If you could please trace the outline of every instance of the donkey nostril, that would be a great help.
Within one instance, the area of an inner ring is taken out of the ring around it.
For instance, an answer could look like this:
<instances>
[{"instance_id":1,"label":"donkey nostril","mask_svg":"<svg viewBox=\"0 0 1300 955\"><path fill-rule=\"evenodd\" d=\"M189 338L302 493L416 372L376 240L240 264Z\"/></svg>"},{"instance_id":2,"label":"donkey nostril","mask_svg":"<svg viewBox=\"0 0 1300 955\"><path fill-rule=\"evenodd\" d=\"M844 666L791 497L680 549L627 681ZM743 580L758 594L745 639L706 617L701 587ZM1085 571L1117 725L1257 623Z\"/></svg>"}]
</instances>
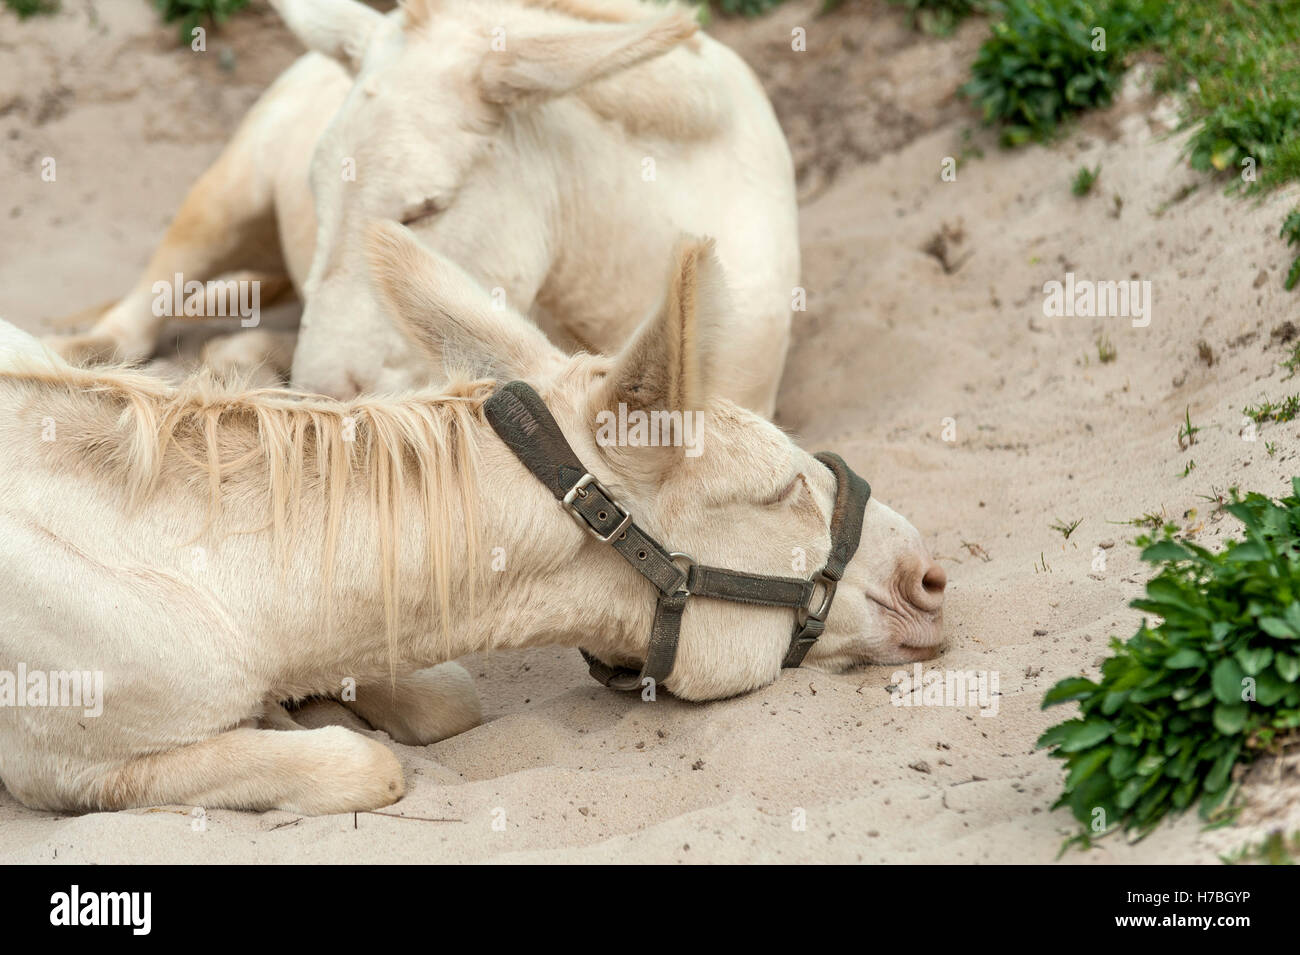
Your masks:
<instances>
[{"instance_id":1,"label":"donkey nostril","mask_svg":"<svg viewBox=\"0 0 1300 955\"><path fill-rule=\"evenodd\" d=\"M923 613L937 613L943 605L943 596L947 581L947 575L943 568L923 554L917 554L906 566L899 583L899 595L912 607Z\"/></svg>"},{"instance_id":2,"label":"donkey nostril","mask_svg":"<svg viewBox=\"0 0 1300 955\"><path fill-rule=\"evenodd\" d=\"M947 582L946 573L942 567L936 563L931 562L922 576L921 584L925 592L933 596L938 596L943 593Z\"/></svg>"}]
</instances>

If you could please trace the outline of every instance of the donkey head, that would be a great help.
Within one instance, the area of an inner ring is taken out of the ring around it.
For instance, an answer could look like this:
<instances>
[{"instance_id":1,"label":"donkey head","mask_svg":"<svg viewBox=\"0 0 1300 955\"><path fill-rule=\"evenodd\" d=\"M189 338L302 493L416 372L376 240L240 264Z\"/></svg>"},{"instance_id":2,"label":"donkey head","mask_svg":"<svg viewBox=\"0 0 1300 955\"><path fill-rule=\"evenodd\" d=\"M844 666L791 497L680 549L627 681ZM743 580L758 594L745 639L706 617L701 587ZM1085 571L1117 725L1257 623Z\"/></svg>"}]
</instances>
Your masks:
<instances>
[{"instance_id":1,"label":"donkey head","mask_svg":"<svg viewBox=\"0 0 1300 955\"><path fill-rule=\"evenodd\" d=\"M809 578L824 565L830 546L830 518L837 484L831 471L766 420L716 395L715 362L726 343L719 338L727 306L725 282L709 241L682 241L674 254L663 302L618 356L564 356L530 321L494 306L489 295L453 263L424 249L409 231L389 223L369 232L370 258L380 292L403 329L431 359L501 380L524 378L538 390L580 459L651 534L670 550L686 552L703 564L768 575ZM538 578L519 588L532 604L521 616L542 632L575 639L609 662L632 662L646 650L654 590L605 545L580 532L505 448L491 480L510 480L510 488L486 489L489 510L507 510L528 532L511 550L519 575L535 571ZM836 671L858 664L915 661L935 656L940 642L945 572L928 557L917 532L906 520L872 497L866 511L860 544L841 581L823 635L806 656L804 664ZM776 679L794 626L793 612L700 598L689 601L668 689L682 698L703 699L735 695ZM663 432L680 440L657 441L643 423L657 416L690 424ZM604 617L583 616L595 607Z\"/></svg>"},{"instance_id":2,"label":"donkey head","mask_svg":"<svg viewBox=\"0 0 1300 955\"><path fill-rule=\"evenodd\" d=\"M532 123L546 103L670 50L697 30L693 19L679 12L634 22L590 22L548 11L556 3L471 3L460 0L411 0L392 16L384 16L355 0L272 0L288 26L309 48L334 58L354 78L348 95L316 145L310 174L318 225L293 380L307 388L347 399L363 388L380 389L408 382L422 364L370 297L362 244L365 223L377 218L396 220L411 227L426 244L463 263L497 262L494 279L511 301L531 302L548 268L546 241L530 212L556 201ZM511 222L513 243L483 223ZM343 361L328 345L341 339L352 346ZM511 159L518 152L539 152L534 162Z\"/></svg>"}]
</instances>

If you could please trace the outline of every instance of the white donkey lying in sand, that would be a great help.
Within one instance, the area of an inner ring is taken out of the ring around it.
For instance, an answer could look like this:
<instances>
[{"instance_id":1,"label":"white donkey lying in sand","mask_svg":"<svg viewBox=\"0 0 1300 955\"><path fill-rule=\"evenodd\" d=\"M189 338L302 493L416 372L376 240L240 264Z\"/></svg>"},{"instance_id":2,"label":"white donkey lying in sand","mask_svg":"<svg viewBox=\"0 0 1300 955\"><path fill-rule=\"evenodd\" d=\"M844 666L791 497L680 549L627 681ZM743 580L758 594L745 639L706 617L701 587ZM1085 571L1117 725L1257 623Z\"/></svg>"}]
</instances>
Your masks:
<instances>
[{"instance_id":1,"label":"white donkey lying in sand","mask_svg":"<svg viewBox=\"0 0 1300 955\"><path fill-rule=\"evenodd\" d=\"M770 417L786 352L799 259L792 163L781 130L757 79L737 55L697 31L689 14L636 0L413 0L388 17L352 0L272 0L289 26L312 51L283 74L254 106L219 159L195 184L134 290L105 312L89 334L51 343L70 359L143 359L154 352L163 319L152 312L155 282L206 281L236 270L289 274L305 304L292 370L292 386L342 399L427 384L430 370L384 313L364 273L363 224L376 217L409 224L425 245L450 257L510 306L529 315L562 347L609 354L621 347L658 299L658 274L643 263L662 261L681 232L713 235L736 298L720 386L727 397ZM223 360L246 365L264 357L265 334L241 333L220 348Z\"/></svg>"},{"instance_id":2,"label":"white donkey lying in sand","mask_svg":"<svg viewBox=\"0 0 1300 955\"><path fill-rule=\"evenodd\" d=\"M473 688L452 659L481 649L582 644L607 661L646 657L654 589L608 546L580 530L485 420L486 380L349 403L277 390L238 392L195 383L179 388L124 369L73 369L18 329L0 324L0 661L0 779L26 805L49 809L114 809L172 803L323 814L391 804L403 794L402 768L389 748L341 727L288 731L259 728L286 699L338 694L345 681L356 681L356 708L378 728L419 724L425 741L463 729L477 717ZM619 356L565 355L519 314L494 309L490 295L451 262L426 252L407 231L391 224L373 231L371 258L396 319L430 359L534 385L586 467L634 514L637 527L716 566L788 576L795 548L813 569L827 560L836 477L776 427L718 395L721 328L728 326L719 268L706 243L680 246L663 303ZM944 579L907 521L872 499L823 633L805 659L820 668L927 659L938 651ZM743 693L776 680L790 640L792 614L768 607L701 598L683 616L678 655L663 686L681 698L701 700ZM697 409L707 422L697 457L678 447L604 447L597 439L596 418L622 403L634 410ZM34 701L31 680L49 686L71 670L103 675L102 700L70 699L67 687ZM407 695L409 675L430 667L445 678L431 701L426 684ZM494 549L506 555L505 569L491 569Z\"/></svg>"}]
</instances>

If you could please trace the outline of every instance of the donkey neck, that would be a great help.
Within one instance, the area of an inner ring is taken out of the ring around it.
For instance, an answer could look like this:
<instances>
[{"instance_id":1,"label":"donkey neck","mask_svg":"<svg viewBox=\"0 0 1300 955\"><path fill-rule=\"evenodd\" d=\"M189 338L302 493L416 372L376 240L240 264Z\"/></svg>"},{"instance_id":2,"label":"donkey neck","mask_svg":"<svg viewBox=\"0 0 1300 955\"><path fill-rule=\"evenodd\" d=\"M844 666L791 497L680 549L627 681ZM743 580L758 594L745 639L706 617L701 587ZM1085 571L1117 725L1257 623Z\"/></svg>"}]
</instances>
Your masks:
<instances>
[{"instance_id":1,"label":"donkey neck","mask_svg":"<svg viewBox=\"0 0 1300 955\"><path fill-rule=\"evenodd\" d=\"M237 553L213 562L229 572L222 595L238 604L232 608L275 653L267 662L277 684L296 689L335 685L338 674L362 678L425 667L474 652L551 645L582 645L614 658L634 656L643 651L653 609L640 580L580 530L477 414L461 438L475 449L471 485L463 498L444 481L430 515L428 497L410 463L401 491L387 502L401 515L393 545L393 575L386 585L383 532L374 489L358 474L347 484L337 536L332 583L327 584L322 553L328 525L328 505L324 494L305 489L286 564L272 530L256 535L260 545L245 555L242 530L256 523L234 505L212 535L219 550L231 543ZM263 566L264 584L246 605L238 606L251 566ZM445 568L445 585L431 585L435 563ZM265 499L270 487L261 486L257 497Z\"/></svg>"},{"instance_id":2,"label":"donkey neck","mask_svg":"<svg viewBox=\"0 0 1300 955\"><path fill-rule=\"evenodd\" d=\"M319 447L298 457L294 448L322 441L295 416L303 412L357 425L356 441L383 444L378 434L437 396L374 403L390 412L367 417L365 401L348 404L270 394L225 395L211 432L224 466L217 473L220 506L205 529L212 485L204 429L185 414L213 407L213 394L174 392L142 376L57 368L31 375L0 376L9 418L0 435L18 457L4 500L101 568L170 581L178 619L204 606L228 633L234 651L287 695L336 690L338 677L370 678L415 669L486 649L581 643L612 654L635 654L648 621L640 617L643 603L619 591L629 579L578 530L541 485L518 462L477 411L460 416L455 432L433 426L440 455L457 446L474 451L432 485L420 482L409 446L390 456L405 473L385 500L376 494L375 473L353 466L336 502L337 525L330 551L331 482L319 475ZM161 448L155 476L143 481L133 461L146 460L154 447ZM384 508L398 515L387 562L382 527ZM276 520L277 480L298 488ZM31 441L49 419L61 423L57 441ZM433 565L444 567L443 585L431 587ZM132 487L145 487L145 497L131 505ZM276 434L282 438L275 456L266 452ZM333 553L333 576L327 574L326 552ZM475 522L480 545L468 547ZM85 521L89 512L100 512L105 520ZM385 563L394 569L385 585Z\"/></svg>"}]
</instances>

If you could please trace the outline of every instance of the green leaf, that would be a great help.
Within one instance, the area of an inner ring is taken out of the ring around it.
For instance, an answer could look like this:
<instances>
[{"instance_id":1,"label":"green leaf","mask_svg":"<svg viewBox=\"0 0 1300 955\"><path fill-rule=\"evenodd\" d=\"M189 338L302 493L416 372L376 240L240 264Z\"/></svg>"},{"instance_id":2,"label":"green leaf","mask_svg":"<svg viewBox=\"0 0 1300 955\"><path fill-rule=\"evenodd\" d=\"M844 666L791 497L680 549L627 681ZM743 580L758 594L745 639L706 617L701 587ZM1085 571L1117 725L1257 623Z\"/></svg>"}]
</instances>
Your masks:
<instances>
[{"instance_id":1,"label":"green leaf","mask_svg":"<svg viewBox=\"0 0 1300 955\"><path fill-rule=\"evenodd\" d=\"M1165 666L1171 669L1188 669L1204 666L1206 661L1203 654L1191 648L1185 648L1169 656L1165 661Z\"/></svg>"},{"instance_id":2,"label":"green leaf","mask_svg":"<svg viewBox=\"0 0 1300 955\"><path fill-rule=\"evenodd\" d=\"M1234 748L1223 754L1215 763L1205 781L1205 789L1210 792L1216 792L1222 789L1227 783L1233 765L1235 761L1238 749Z\"/></svg>"},{"instance_id":3,"label":"green leaf","mask_svg":"<svg viewBox=\"0 0 1300 955\"><path fill-rule=\"evenodd\" d=\"M1102 746L1094 749L1084 754L1074 763L1066 781L1066 788L1073 789L1100 769L1109 759L1113 751L1111 746Z\"/></svg>"},{"instance_id":4,"label":"green leaf","mask_svg":"<svg viewBox=\"0 0 1300 955\"><path fill-rule=\"evenodd\" d=\"M1283 699L1292 688L1292 684L1285 680L1273 668L1260 673L1256 679L1256 702L1265 707L1273 707Z\"/></svg>"},{"instance_id":5,"label":"green leaf","mask_svg":"<svg viewBox=\"0 0 1300 955\"><path fill-rule=\"evenodd\" d=\"M1116 779L1122 779L1127 777L1132 773L1138 757L1138 749L1128 746L1115 746L1111 755L1107 768L1109 775Z\"/></svg>"},{"instance_id":6,"label":"green leaf","mask_svg":"<svg viewBox=\"0 0 1300 955\"><path fill-rule=\"evenodd\" d=\"M1096 692L1098 685L1091 680L1080 677L1073 677L1062 680L1056 684L1045 694L1041 708L1045 709L1051 706L1085 698Z\"/></svg>"},{"instance_id":7,"label":"green leaf","mask_svg":"<svg viewBox=\"0 0 1300 955\"><path fill-rule=\"evenodd\" d=\"M1243 648L1237 651L1234 656L1246 675L1256 675L1273 661L1274 651L1268 647L1260 648Z\"/></svg>"},{"instance_id":8,"label":"green leaf","mask_svg":"<svg viewBox=\"0 0 1300 955\"><path fill-rule=\"evenodd\" d=\"M1235 659L1226 658L1217 663L1212 672L1212 681L1215 697L1221 702L1226 704L1241 703L1242 697L1244 672Z\"/></svg>"},{"instance_id":9,"label":"green leaf","mask_svg":"<svg viewBox=\"0 0 1300 955\"><path fill-rule=\"evenodd\" d=\"M1252 562L1266 560L1270 557L1268 552L1263 546L1253 542L1247 542L1240 545L1226 552L1223 559L1228 562Z\"/></svg>"},{"instance_id":10,"label":"green leaf","mask_svg":"<svg viewBox=\"0 0 1300 955\"><path fill-rule=\"evenodd\" d=\"M1300 636L1300 630L1281 617L1270 616L1259 618L1258 623L1261 630L1273 636L1285 639L1294 639Z\"/></svg>"},{"instance_id":11,"label":"green leaf","mask_svg":"<svg viewBox=\"0 0 1300 955\"><path fill-rule=\"evenodd\" d=\"M1249 707L1246 703L1226 704L1220 703L1215 706L1213 714L1213 723L1217 731L1228 735L1240 733L1245 725L1249 712Z\"/></svg>"},{"instance_id":12,"label":"green leaf","mask_svg":"<svg viewBox=\"0 0 1300 955\"><path fill-rule=\"evenodd\" d=\"M1149 776L1159 772L1163 767L1165 763L1164 757L1159 752L1152 752L1145 756L1137 762L1135 769L1136 773L1141 776Z\"/></svg>"},{"instance_id":13,"label":"green leaf","mask_svg":"<svg viewBox=\"0 0 1300 955\"><path fill-rule=\"evenodd\" d=\"M1142 550L1140 554L1140 560L1153 563L1167 561L1177 561L1190 559L1192 555L1187 549L1171 540L1163 540Z\"/></svg>"},{"instance_id":14,"label":"green leaf","mask_svg":"<svg viewBox=\"0 0 1300 955\"><path fill-rule=\"evenodd\" d=\"M1294 683L1300 675L1300 657L1279 652L1275 655L1274 666L1281 678L1287 682Z\"/></svg>"},{"instance_id":15,"label":"green leaf","mask_svg":"<svg viewBox=\"0 0 1300 955\"><path fill-rule=\"evenodd\" d=\"M1070 753L1077 752L1096 745L1109 738L1113 730L1112 723L1097 719L1067 721L1064 725L1068 728L1061 742L1060 747L1063 752Z\"/></svg>"},{"instance_id":16,"label":"green leaf","mask_svg":"<svg viewBox=\"0 0 1300 955\"><path fill-rule=\"evenodd\" d=\"M1129 693L1125 691L1107 693L1102 699L1100 710L1101 714L1108 717L1114 715L1123 705L1129 697Z\"/></svg>"}]
</instances>

